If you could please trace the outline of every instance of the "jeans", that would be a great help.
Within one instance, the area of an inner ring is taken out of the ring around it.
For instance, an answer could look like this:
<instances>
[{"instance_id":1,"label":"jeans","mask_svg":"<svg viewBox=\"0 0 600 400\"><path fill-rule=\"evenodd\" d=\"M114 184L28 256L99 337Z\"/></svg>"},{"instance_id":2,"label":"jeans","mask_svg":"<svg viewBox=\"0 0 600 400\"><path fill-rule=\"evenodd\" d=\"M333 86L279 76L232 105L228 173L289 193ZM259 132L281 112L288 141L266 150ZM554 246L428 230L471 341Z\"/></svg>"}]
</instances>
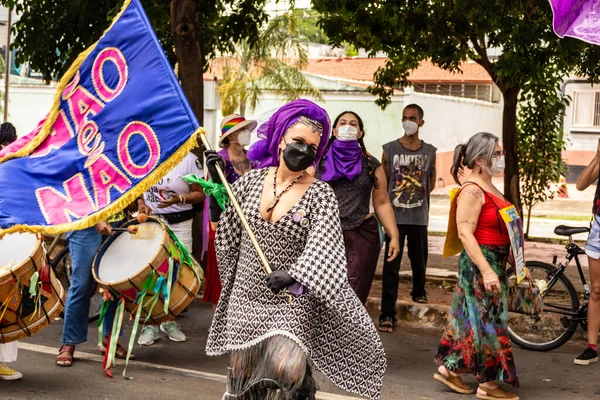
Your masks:
<instances>
[{"instance_id":1,"label":"jeans","mask_svg":"<svg viewBox=\"0 0 600 400\"><path fill-rule=\"evenodd\" d=\"M95 285L92 273L92 264L94 257L102 242L102 236L92 227L82 230L68 232L67 237L72 263L72 271L71 280L64 312L64 324L62 338L62 343L68 345L76 345L87 341L90 300L94 293ZM112 314L110 308L104 317L103 329L110 331L116 307L112 307Z\"/></svg>"},{"instance_id":2,"label":"jeans","mask_svg":"<svg viewBox=\"0 0 600 400\"><path fill-rule=\"evenodd\" d=\"M400 236L400 253L398 257L389 263L385 258L383 269L382 280L382 292L381 317L388 316L395 318L396 312L395 307L398 295L399 275L405 240L407 240L408 254L411 264L413 280L413 288L411 295L413 299L426 295L425 285L426 269L428 254L428 239L427 226L405 225L397 224ZM390 239L386 236L385 254L388 254Z\"/></svg>"}]
</instances>

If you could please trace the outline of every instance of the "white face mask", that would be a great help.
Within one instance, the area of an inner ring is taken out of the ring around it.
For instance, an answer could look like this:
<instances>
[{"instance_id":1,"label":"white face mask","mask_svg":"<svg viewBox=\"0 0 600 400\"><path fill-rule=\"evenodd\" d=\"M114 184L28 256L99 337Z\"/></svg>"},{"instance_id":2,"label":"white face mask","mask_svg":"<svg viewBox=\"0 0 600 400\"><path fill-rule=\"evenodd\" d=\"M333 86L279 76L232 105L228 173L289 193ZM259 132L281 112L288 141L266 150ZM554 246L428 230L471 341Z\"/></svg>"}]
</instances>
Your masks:
<instances>
[{"instance_id":1,"label":"white face mask","mask_svg":"<svg viewBox=\"0 0 600 400\"><path fill-rule=\"evenodd\" d=\"M503 156L493 158L491 167L486 167L487 172L492 176L496 176L502 173L505 169L505 156L501 155Z\"/></svg>"},{"instance_id":2,"label":"white face mask","mask_svg":"<svg viewBox=\"0 0 600 400\"><path fill-rule=\"evenodd\" d=\"M419 128L418 124L412 121L407 120L403 122L403 128L406 134L406 135L411 136L417 133Z\"/></svg>"},{"instance_id":3,"label":"white face mask","mask_svg":"<svg viewBox=\"0 0 600 400\"><path fill-rule=\"evenodd\" d=\"M251 136L249 131L248 130L244 130L238 134L238 143L243 147L249 145L251 142Z\"/></svg>"},{"instance_id":4,"label":"white face mask","mask_svg":"<svg viewBox=\"0 0 600 400\"><path fill-rule=\"evenodd\" d=\"M344 141L348 141L355 140L358 138L358 130L356 127L349 125L344 125L338 128L337 129L337 139Z\"/></svg>"}]
</instances>

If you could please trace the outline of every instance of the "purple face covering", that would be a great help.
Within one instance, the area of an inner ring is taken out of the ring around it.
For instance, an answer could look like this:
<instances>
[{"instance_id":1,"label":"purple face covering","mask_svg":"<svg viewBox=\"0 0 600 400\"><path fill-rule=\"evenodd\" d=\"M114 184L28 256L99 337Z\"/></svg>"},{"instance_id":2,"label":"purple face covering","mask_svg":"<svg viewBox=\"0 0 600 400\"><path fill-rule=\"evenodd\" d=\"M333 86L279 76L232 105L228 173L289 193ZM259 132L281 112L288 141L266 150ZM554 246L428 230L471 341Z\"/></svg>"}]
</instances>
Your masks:
<instances>
[{"instance_id":1,"label":"purple face covering","mask_svg":"<svg viewBox=\"0 0 600 400\"><path fill-rule=\"evenodd\" d=\"M556 34L560 37L569 36L594 44L600 44L600 5L594 0L552 0L550 1L554 15L553 27Z\"/></svg>"},{"instance_id":2,"label":"purple face covering","mask_svg":"<svg viewBox=\"0 0 600 400\"><path fill-rule=\"evenodd\" d=\"M362 168L362 154L357 140L344 141L335 139L325 157L324 164L324 169L321 180L326 181L333 181L345 178L351 181L360 175Z\"/></svg>"},{"instance_id":3,"label":"purple face covering","mask_svg":"<svg viewBox=\"0 0 600 400\"><path fill-rule=\"evenodd\" d=\"M322 125L322 134L320 140L315 161L315 165L317 165L323 154L329 138L330 126L329 118L325 110L316 104L308 100L300 99L291 102L283 106L272 115L267 122L263 123L258 129L258 137L260 140L253 144L248 151L247 155L250 160L257 163L257 168L261 168L279 165L279 146L286 131L302 117L306 117L312 120L316 121Z\"/></svg>"}]
</instances>

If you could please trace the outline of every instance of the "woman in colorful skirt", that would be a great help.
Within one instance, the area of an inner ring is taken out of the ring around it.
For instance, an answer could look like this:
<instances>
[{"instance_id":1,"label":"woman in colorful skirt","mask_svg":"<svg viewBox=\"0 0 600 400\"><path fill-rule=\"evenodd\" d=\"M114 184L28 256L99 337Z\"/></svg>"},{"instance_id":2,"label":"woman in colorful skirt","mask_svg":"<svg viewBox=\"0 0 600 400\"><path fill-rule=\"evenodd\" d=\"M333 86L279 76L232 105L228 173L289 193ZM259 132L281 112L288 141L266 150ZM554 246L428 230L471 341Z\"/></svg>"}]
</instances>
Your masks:
<instances>
[{"instance_id":1,"label":"woman in colorful skirt","mask_svg":"<svg viewBox=\"0 0 600 400\"><path fill-rule=\"evenodd\" d=\"M353 111L345 111L335 119L333 133L322 162L320 179L330 184L336 195L339 205L341 225L344 237L349 283L363 304L365 304L370 291L379 258L381 247L378 223L374 215L380 220L391 240L387 256L389 262L399 256L399 235L393 210L387 192L387 183L385 174L379 161L368 153L364 144L364 125L362 119ZM374 209L374 214L371 209L371 201Z\"/></svg>"},{"instance_id":2,"label":"woman in colorful skirt","mask_svg":"<svg viewBox=\"0 0 600 400\"><path fill-rule=\"evenodd\" d=\"M475 391L463 382L459 374L474 374L480 384L475 395L480 399L518 399L517 395L506 391L497 385L495 381L505 382L517 387L519 383L510 342L507 333L507 299L506 264L509 253L509 234L498 210L511 205L492 183L492 177L499 175L504 169L504 152L499 145L497 136L487 133L478 133L469 140L467 144L457 146L451 171L456 182L462 185L456 199L456 231L464 249L460 255L458 283L449 314L448 323L441 340L435 360L439 367L434 377L438 381L444 383L458 393L469 394ZM464 177L464 167L470 170L470 174ZM464 178L460 183L459 176Z\"/></svg>"}]
</instances>

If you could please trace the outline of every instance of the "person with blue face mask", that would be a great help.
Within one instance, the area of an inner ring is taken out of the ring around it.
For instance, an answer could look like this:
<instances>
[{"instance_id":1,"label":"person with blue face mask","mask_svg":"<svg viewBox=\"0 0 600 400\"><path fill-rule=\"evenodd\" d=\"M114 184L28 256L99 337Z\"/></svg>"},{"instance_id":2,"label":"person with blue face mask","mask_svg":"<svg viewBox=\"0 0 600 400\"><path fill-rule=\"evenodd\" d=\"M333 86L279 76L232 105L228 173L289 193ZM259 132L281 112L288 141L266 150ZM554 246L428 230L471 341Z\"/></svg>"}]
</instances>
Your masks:
<instances>
[{"instance_id":1,"label":"person with blue face mask","mask_svg":"<svg viewBox=\"0 0 600 400\"><path fill-rule=\"evenodd\" d=\"M413 277L413 288L411 294L413 301L420 303L428 303L425 287L426 268L428 255L428 242L427 229L429 218L430 193L435 186L436 173L435 169L436 159L436 148L420 139L419 132L425 121L423 109L414 103L404 107L402 119L403 136L383 146L382 164L388 183L388 194L393 208L400 237L400 256L392 261L385 260L383 268L381 314L379 320L381 331L392 332L396 319L395 307L398 295L399 272L405 240L406 240ZM388 239L386 249L391 245Z\"/></svg>"}]
</instances>

